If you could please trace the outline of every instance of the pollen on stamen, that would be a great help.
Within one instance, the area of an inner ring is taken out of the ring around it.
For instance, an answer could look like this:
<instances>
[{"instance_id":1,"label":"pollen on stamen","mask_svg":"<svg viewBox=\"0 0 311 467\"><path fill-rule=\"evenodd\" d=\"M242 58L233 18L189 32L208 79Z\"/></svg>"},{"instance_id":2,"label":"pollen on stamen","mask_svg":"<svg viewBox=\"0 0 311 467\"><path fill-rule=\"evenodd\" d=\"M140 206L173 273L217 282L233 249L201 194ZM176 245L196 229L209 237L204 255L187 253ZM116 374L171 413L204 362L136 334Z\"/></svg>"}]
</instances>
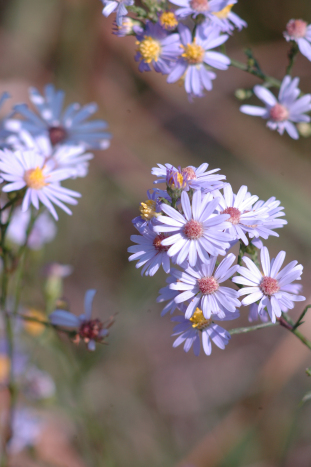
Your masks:
<instances>
[{"instance_id":1,"label":"pollen on stamen","mask_svg":"<svg viewBox=\"0 0 311 467\"><path fill-rule=\"evenodd\" d=\"M307 29L307 22L304 21L300 19L301 20L297 20L291 19L288 23L286 27L286 32L287 30L288 35L294 39L297 39L305 37Z\"/></svg>"},{"instance_id":2,"label":"pollen on stamen","mask_svg":"<svg viewBox=\"0 0 311 467\"><path fill-rule=\"evenodd\" d=\"M168 237L164 234L160 234L156 236L153 241L153 244L155 248L158 252L167 252L170 247L171 246L166 246L162 245L162 240L163 240Z\"/></svg>"},{"instance_id":3,"label":"pollen on stamen","mask_svg":"<svg viewBox=\"0 0 311 467\"><path fill-rule=\"evenodd\" d=\"M229 214L230 216L230 218L225 222L229 222L235 225L239 224L240 220L241 214L240 210L234 207L229 207L220 213L223 214Z\"/></svg>"},{"instance_id":4,"label":"pollen on stamen","mask_svg":"<svg viewBox=\"0 0 311 467\"><path fill-rule=\"evenodd\" d=\"M198 280L198 284L199 288L203 295L208 295L212 294L218 290L219 286L218 281L217 283L216 279L212 276L208 277L204 277Z\"/></svg>"},{"instance_id":5,"label":"pollen on stamen","mask_svg":"<svg viewBox=\"0 0 311 467\"><path fill-rule=\"evenodd\" d=\"M184 233L188 239L193 240L201 238L203 234L203 226L201 222L196 221L192 219L184 225Z\"/></svg>"},{"instance_id":6,"label":"pollen on stamen","mask_svg":"<svg viewBox=\"0 0 311 467\"><path fill-rule=\"evenodd\" d=\"M190 3L191 8L197 11L198 12L204 12L209 10L209 1L207 0L191 0Z\"/></svg>"},{"instance_id":7,"label":"pollen on stamen","mask_svg":"<svg viewBox=\"0 0 311 467\"><path fill-rule=\"evenodd\" d=\"M289 112L287 108L284 106L278 103L275 106L270 109L270 118L276 122L281 122L287 120L289 116Z\"/></svg>"},{"instance_id":8,"label":"pollen on stamen","mask_svg":"<svg viewBox=\"0 0 311 467\"><path fill-rule=\"evenodd\" d=\"M137 49L140 53L143 59L146 63L151 63L153 60L156 61L158 60L161 52L161 47L159 42L151 37L152 36L144 36L144 39L141 41L137 41L136 43L138 47L137 48Z\"/></svg>"},{"instance_id":9,"label":"pollen on stamen","mask_svg":"<svg viewBox=\"0 0 311 467\"><path fill-rule=\"evenodd\" d=\"M264 295L270 296L276 293L280 290L280 287L278 281L272 277L264 276L259 286Z\"/></svg>"},{"instance_id":10,"label":"pollen on stamen","mask_svg":"<svg viewBox=\"0 0 311 467\"><path fill-rule=\"evenodd\" d=\"M191 323L192 323L192 327L196 329L201 331L205 329L211 324L212 320L210 319L206 319L203 314L202 310L198 308L197 307L193 315L190 319Z\"/></svg>"}]
</instances>

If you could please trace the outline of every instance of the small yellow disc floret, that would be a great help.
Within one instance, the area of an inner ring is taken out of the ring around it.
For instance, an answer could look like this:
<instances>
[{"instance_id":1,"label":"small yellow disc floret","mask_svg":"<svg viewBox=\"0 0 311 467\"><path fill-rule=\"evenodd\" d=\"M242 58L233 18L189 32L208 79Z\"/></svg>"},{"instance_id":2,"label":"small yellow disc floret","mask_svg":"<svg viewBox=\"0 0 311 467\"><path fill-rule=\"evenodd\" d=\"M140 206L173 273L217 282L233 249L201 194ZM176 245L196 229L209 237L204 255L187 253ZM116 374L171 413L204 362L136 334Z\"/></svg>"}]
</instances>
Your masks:
<instances>
[{"instance_id":1,"label":"small yellow disc floret","mask_svg":"<svg viewBox=\"0 0 311 467\"><path fill-rule=\"evenodd\" d=\"M230 4L228 5L220 11L218 12L214 12L213 14L220 19L226 19L231 11L231 10L234 5L235 4Z\"/></svg>"},{"instance_id":2,"label":"small yellow disc floret","mask_svg":"<svg viewBox=\"0 0 311 467\"><path fill-rule=\"evenodd\" d=\"M140 208L141 217L145 220L148 221L157 216L159 214L157 213L156 212L156 202L153 200L148 200L146 201L141 203Z\"/></svg>"},{"instance_id":3,"label":"small yellow disc floret","mask_svg":"<svg viewBox=\"0 0 311 467\"><path fill-rule=\"evenodd\" d=\"M156 40L149 36L144 36L144 39L141 41L137 41L136 44L138 46L137 49L140 53L143 59L146 63L150 63L153 61L157 61L161 52L161 48L160 43Z\"/></svg>"},{"instance_id":4,"label":"small yellow disc floret","mask_svg":"<svg viewBox=\"0 0 311 467\"><path fill-rule=\"evenodd\" d=\"M212 320L210 319L206 319L203 314L202 310L198 308L197 307L193 315L190 319L190 320L193 324L192 323L192 327L197 329L201 331L208 327L211 324Z\"/></svg>"},{"instance_id":5,"label":"small yellow disc floret","mask_svg":"<svg viewBox=\"0 0 311 467\"><path fill-rule=\"evenodd\" d=\"M196 43L196 39L194 39L194 42L190 44L189 42L186 46L181 46L184 50L184 54L183 52L182 57L186 59L190 64L197 64L202 63L204 56L205 51L204 51L203 47L197 44Z\"/></svg>"},{"instance_id":6,"label":"small yellow disc floret","mask_svg":"<svg viewBox=\"0 0 311 467\"><path fill-rule=\"evenodd\" d=\"M178 21L174 13L172 12L163 12L160 17L159 19L161 26L165 29L170 30L176 28L178 24Z\"/></svg>"},{"instance_id":7,"label":"small yellow disc floret","mask_svg":"<svg viewBox=\"0 0 311 467\"><path fill-rule=\"evenodd\" d=\"M24 176L24 179L28 187L34 189L39 190L43 188L43 187L47 185L46 181L46 177L43 173L43 170L38 167L34 168L36 169L31 169L27 170Z\"/></svg>"}]
</instances>

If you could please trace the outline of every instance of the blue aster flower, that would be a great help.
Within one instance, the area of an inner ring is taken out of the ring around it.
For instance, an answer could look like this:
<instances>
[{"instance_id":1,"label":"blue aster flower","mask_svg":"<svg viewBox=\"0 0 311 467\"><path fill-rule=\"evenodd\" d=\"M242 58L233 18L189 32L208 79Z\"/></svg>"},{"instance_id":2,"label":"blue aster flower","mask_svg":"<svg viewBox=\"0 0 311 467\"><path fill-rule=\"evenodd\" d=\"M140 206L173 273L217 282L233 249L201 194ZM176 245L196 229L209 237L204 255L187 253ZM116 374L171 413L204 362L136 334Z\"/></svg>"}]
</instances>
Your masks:
<instances>
[{"instance_id":1,"label":"blue aster flower","mask_svg":"<svg viewBox=\"0 0 311 467\"><path fill-rule=\"evenodd\" d=\"M201 24L196 30L195 38L193 40L190 29L181 23L178 28L181 40L181 48L183 51L181 55L174 65L167 79L167 83L173 83L184 77L186 92L191 96L196 96L201 97L203 94L203 89L212 90L212 80L216 78L216 74L205 66L208 66L222 70L226 70L230 64L230 59L226 56L220 53L211 50L221 45L228 39L228 35L220 35L219 29L212 26L208 28Z\"/></svg>"},{"instance_id":2,"label":"blue aster flower","mask_svg":"<svg viewBox=\"0 0 311 467\"><path fill-rule=\"evenodd\" d=\"M29 95L31 101L37 109L38 113L30 110L26 104L19 104L14 107L15 112L20 113L24 118L24 120L16 119L8 119L4 127L9 130L17 133L24 129L34 136L42 134L48 136L53 146L64 143L67 145L80 145L86 148L99 149L105 149L109 146L110 134L104 131L107 127L107 123L102 120L85 121L96 112L98 107L96 103L90 103L82 107L77 103L73 103L62 111L65 94L63 90L56 90L52 84L48 84L45 88L45 93L43 97L36 88L30 88Z\"/></svg>"},{"instance_id":3,"label":"blue aster flower","mask_svg":"<svg viewBox=\"0 0 311 467\"><path fill-rule=\"evenodd\" d=\"M170 34L163 29L159 23L154 24L154 23L148 21L145 29L143 33L138 35L136 43L137 47L137 53L135 57L135 61L140 61L139 67L139 71L143 72L146 71L151 71L151 63L153 66L155 71L164 74L168 74L172 67L172 63L181 53L179 37L178 33Z\"/></svg>"},{"instance_id":4,"label":"blue aster flower","mask_svg":"<svg viewBox=\"0 0 311 467\"><path fill-rule=\"evenodd\" d=\"M126 16L128 12L125 6L130 6L134 4L134 0L102 0L104 7L102 13L103 11L104 16L108 17L112 12L116 12L116 22L118 26L122 26L122 22L124 17Z\"/></svg>"}]
</instances>

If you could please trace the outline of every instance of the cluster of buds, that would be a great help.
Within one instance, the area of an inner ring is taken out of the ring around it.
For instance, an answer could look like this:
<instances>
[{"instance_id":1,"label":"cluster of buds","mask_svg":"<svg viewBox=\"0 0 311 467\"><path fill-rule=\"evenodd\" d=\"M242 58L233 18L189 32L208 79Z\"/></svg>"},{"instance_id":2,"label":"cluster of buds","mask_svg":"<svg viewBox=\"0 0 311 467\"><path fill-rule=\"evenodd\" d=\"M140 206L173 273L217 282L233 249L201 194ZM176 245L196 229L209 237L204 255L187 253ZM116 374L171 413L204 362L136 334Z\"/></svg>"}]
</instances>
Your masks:
<instances>
[{"instance_id":1,"label":"cluster of buds","mask_svg":"<svg viewBox=\"0 0 311 467\"><path fill-rule=\"evenodd\" d=\"M134 219L133 223L139 234L130 238L137 244L127 249L131 254L129 261L137 260L136 268L142 267L142 274L153 276L161 266L168 275L167 286L161 289L157 302L166 302L162 314L178 312L171 320L177 323L172 334L176 337L173 347L183 344L186 352L193 346L195 355L199 355L201 339L205 354L210 355L212 342L223 350L231 338L228 331L215 322L239 319L241 306L251 305L249 321L260 318L263 322L269 319L274 322L294 306L294 302L306 299L300 295L301 285L292 282L301 278L303 267L294 260L281 270L286 253L282 251L270 261L269 251L261 242L271 236L279 236L274 230L288 223L283 219L284 209L274 197L264 201L249 193L247 186L242 186L235 195L230 184L223 181L226 177L217 173L219 169L207 171L209 165L205 163L198 167L177 168L169 164L161 165L152 169L152 174L157 177L156 183L166 183L166 190L148 190L148 200L142 204L141 215ZM230 250L239 243L240 247L237 265L236 257ZM232 284L229 288L222 284L231 278ZM260 252L261 268L257 259ZM240 301L242 295L247 296Z\"/></svg>"}]
</instances>

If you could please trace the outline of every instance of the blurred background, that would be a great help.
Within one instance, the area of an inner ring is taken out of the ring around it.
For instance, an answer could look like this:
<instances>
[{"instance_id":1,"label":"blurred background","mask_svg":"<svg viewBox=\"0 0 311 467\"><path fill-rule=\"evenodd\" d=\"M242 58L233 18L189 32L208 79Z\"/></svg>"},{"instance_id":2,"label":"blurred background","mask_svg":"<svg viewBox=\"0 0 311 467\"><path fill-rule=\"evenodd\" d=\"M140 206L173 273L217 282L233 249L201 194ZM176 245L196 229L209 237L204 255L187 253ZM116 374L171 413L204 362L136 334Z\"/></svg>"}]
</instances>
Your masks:
<instances>
[{"instance_id":1,"label":"blurred background","mask_svg":"<svg viewBox=\"0 0 311 467\"><path fill-rule=\"evenodd\" d=\"M277 327L234 337L224 352L214 346L212 356L185 354L182 348L172 349L170 317L160 318L161 307L156 302L158 291L166 283L163 270L153 278L143 277L128 260L127 248L134 230L131 222L153 181L150 171L158 162L184 166L208 162L211 168L219 167L236 192L243 183L263 200L275 195L285 208L288 225L278 231L281 237L268 239L267 245L272 253L287 250L287 262L296 259L304 265L304 292L310 303L311 249L311 140L302 138L297 142L266 129L264 120L241 114L233 92L238 88L248 88L258 83L257 79L234 68L218 72L213 91L190 104L182 87L166 84L165 77L155 73L140 74L134 61L135 37L119 38L112 34L113 17L103 18L100 0L0 0L0 92L8 91L12 97L1 110L4 116L16 102L28 102L28 89L32 84L41 90L49 81L66 91L66 103L96 101L100 107L97 116L108 121L113 138L109 150L96 153L87 177L66 184L84 195L70 217L60 212L57 239L36 257L38 268L50 260L72 265L75 272L65 280L64 295L73 313L82 314L84 293L89 288L97 288L93 314L105 319L117 313L108 346L98 346L94 354L87 353L83 346L77 348L65 339L60 339L61 352L57 357L44 347L45 334L29 339L28 345L37 364L51 373L58 389L54 402L40 410L47 421L34 450L18 453L12 466L115 467L306 467L311 465L311 403L299 407L300 400L311 387L311 379L306 376L305 368L311 366L311 352L285 329ZM311 5L305 0L240 0L233 10L248 22L249 27L231 38L227 46L229 56L244 62L243 48L250 46L265 72L279 79L284 77L289 46L281 35L291 17L311 22ZM292 76L301 76L301 90L310 93L311 63L299 55ZM31 293L25 282L23 292L25 305L43 307L42 291ZM243 309L242 317L227 328L247 325L247 309ZM307 317L301 331L311 337L311 318ZM298 304L291 316L297 317L304 306Z\"/></svg>"}]
</instances>

